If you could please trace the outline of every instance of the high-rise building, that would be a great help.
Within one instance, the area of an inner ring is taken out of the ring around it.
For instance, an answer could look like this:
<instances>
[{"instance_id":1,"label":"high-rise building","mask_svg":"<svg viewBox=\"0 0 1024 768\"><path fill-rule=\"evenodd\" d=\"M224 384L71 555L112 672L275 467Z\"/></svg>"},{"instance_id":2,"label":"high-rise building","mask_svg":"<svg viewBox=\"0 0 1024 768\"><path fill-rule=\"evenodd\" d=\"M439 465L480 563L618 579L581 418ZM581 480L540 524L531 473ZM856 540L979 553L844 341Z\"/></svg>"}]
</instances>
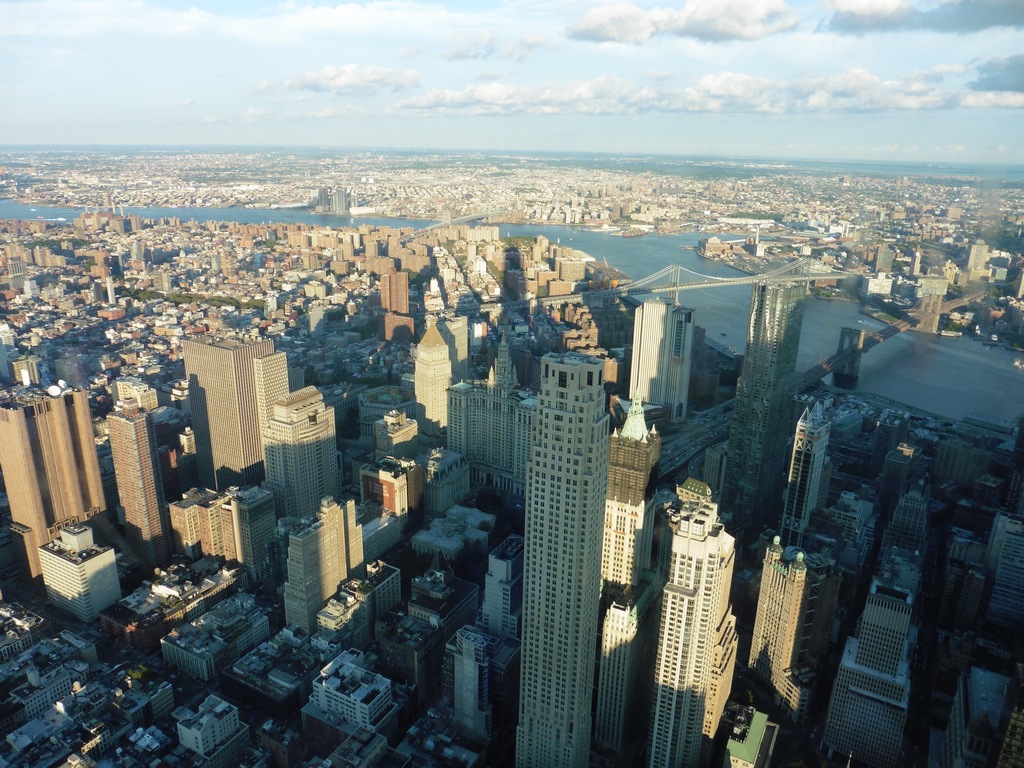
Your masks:
<instances>
[{"instance_id":1,"label":"high-rise building","mask_svg":"<svg viewBox=\"0 0 1024 768\"><path fill-rule=\"evenodd\" d=\"M437 318L437 326L440 334L449 348L449 359L451 363L451 379L453 383L465 380L469 375L469 329L468 318L464 316L442 316Z\"/></svg>"},{"instance_id":2,"label":"high-rise building","mask_svg":"<svg viewBox=\"0 0 1024 768\"><path fill-rule=\"evenodd\" d=\"M322 498L339 496L340 478L335 432L334 408L325 405L320 391L315 387L310 386L284 396L274 403L271 416L263 433L266 474L266 485L274 494L280 516L306 517L316 514Z\"/></svg>"},{"instance_id":3,"label":"high-rise building","mask_svg":"<svg viewBox=\"0 0 1024 768\"><path fill-rule=\"evenodd\" d=\"M120 503L123 509L127 540L137 556L150 566L164 566L170 554L170 520L157 457L155 432L151 415L133 399L120 403L107 419L107 423Z\"/></svg>"},{"instance_id":4,"label":"high-rise building","mask_svg":"<svg viewBox=\"0 0 1024 768\"><path fill-rule=\"evenodd\" d=\"M1010 689L1008 693L1008 716L1005 730L999 752L995 762L995 768L1024 768L1024 663L1018 662L1015 666Z\"/></svg>"},{"instance_id":5,"label":"high-rise building","mask_svg":"<svg viewBox=\"0 0 1024 768\"><path fill-rule=\"evenodd\" d=\"M825 724L824 741L830 755L848 757L871 768L892 768L899 765L910 694L911 622L915 595L891 579L877 577L872 583L860 623L859 636L848 638L834 684Z\"/></svg>"},{"instance_id":6,"label":"high-rise building","mask_svg":"<svg viewBox=\"0 0 1024 768\"><path fill-rule=\"evenodd\" d=\"M19 553L25 573L37 583L42 573L37 549L56 538L63 527L86 520L106 508L87 395L83 390L54 387L48 390L26 389L0 400L0 458L13 522L11 531L21 543Z\"/></svg>"},{"instance_id":7,"label":"high-rise building","mask_svg":"<svg viewBox=\"0 0 1024 768\"><path fill-rule=\"evenodd\" d=\"M269 556L270 543L273 539L277 520L274 495L268 490L257 486L245 488L229 488L227 494L227 498L223 503L230 511L230 520L235 542L235 559L247 567L255 577L270 581Z\"/></svg>"},{"instance_id":8,"label":"high-rise building","mask_svg":"<svg viewBox=\"0 0 1024 768\"><path fill-rule=\"evenodd\" d=\"M414 458L418 450L418 424L415 419L411 419L402 411L392 410L373 423L375 457L378 461L389 456L396 458Z\"/></svg>"},{"instance_id":9,"label":"high-rise building","mask_svg":"<svg viewBox=\"0 0 1024 768\"><path fill-rule=\"evenodd\" d=\"M635 765L646 741L650 691L650 673L658 627L655 620L660 584L650 568L654 521L653 497L657 478L655 470L660 454L661 440L655 429L646 427L641 399L634 394L629 412L621 430L616 430L609 439L609 473L606 496L602 553L602 589L597 697L594 725L595 747L619 766Z\"/></svg>"},{"instance_id":10,"label":"high-rise building","mask_svg":"<svg viewBox=\"0 0 1024 768\"><path fill-rule=\"evenodd\" d=\"M536 414L536 400L532 397L521 397L517 389L516 375L507 341L503 338L499 343L495 362L486 382L459 382L448 390L448 448L460 452L469 461L471 482L483 485L490 485L500 491L521 494L525 493L526 475Z\"/></svg>"},{"instance_id":11,"label":"high-rise building","mask_svg":"<svg viewBox=\"0 0 1024 768\"><path fill-rule=\"evenodd\" d=\"M971 667L959 677L938 764L942 768L983 768L996 765L996 759L1000 751L1000 738L1003 727L1008 694L1011 690L1011 679L1007 676L977 667Z\"/></svg>"},{"instance_id":12,"label":"high-rise building","mask_svg":"<svg viewBox=\"0 0 1024 768\"><path fill-rule=\"evenodd\" d=\"M1008 476L1006 496L1006 508L1012 513L1024 516L1024 415L1018 421L1017 433L1011 455L1010 469Z\"/></svg>"},{"instance_id":13,"label":"high-rise building","mask_svg":"<svg viewBox=\"0 0 1024 768\"><path fill-rule=\"evenodd\" d=\"M696 766L707 761L710 745L722 716L731 686L738 640L729 600L736 541L724 530L715 503L694 501L667 508L670 541L664 543L667 566L655 668L648 753L648 766Z\"/></svg>"},{"instance_id":14,"label":"high-rise building","mask_svg":"<svg viewBox=\"0 0 1024 768\"><path fill-rule=\"evenodd\" d=\"M786 449L791 429L789 418L792 399L789 382L794 375L802 321L805 289L803 283L778 284L756 283L753 289L743 370L738 382L729 438L729 455L721 505L723 517L737 537L743 540L758 533L779 508L785 473Z\"/></svg>"},{"instance_id":15,"label":"high-rise building","mask_svg":"<svg viewBox=\"0 0 1024 768\"><path fill-rule=\"evenodd\" d=\"M778 701L787 711L791 720L798 723L804 722L810 713L815 676L828 648L829 633L838 597L841 578L837 570L830 567L818 567L817 562L808 563L804 552L793 546L784 550L777 535L773 543L767 547L763 564L756 616L748 665L758 677L775 691Z\"/></svg>"},{"instance_id":16,"label":"high-rise building","mask_svg":"<svg viewBox=\"0 0 1024 768\"><path fill-rule=\"evenodd\" d=\"M583 354L547 354L541 359L536 432L527 479L524 585L524 619L519 724L517 734L517 765L522 766L587 766L592 728L591 708L594 679L594 639L597 635L601 580L600 561L608 468L608 416L605 406L602 362Z\"/></svg>"},{"instance_id":17,"label":"high-rise building","mask_svg":"<svg viewBox=\"0 0 1024 768\"><path fill-rule=\"evenodd\" d=\"M94 622L98 617L100 612L122 598L114 551L112 547L95 546L92 529L83 525L72 525L62 529L59 537L39 548L39 557L48 599L56 606L70 613L83 622Z\"/></svg>"},{"instance_id":18,"label":"high-rise building","mask_svg":"<svg viewBox=\"0 0 1024 768\"><path fill-rule=\"evenodd\" d=\"M417 418L421 432L434 436L442 435L447 426L448 416L448 397L447 392L452 380L452 365L449 348L441 334L436 323L428 325L426 332L417 347L414 376L417 407Z\"/></svg>"},{"instance_id":19,"label":"high-rise building","mask_svg":"<svg viewBox=\"0 0 1024 768\"><path fill-rule=\"evenodd\" d=\"M672 422L686 417L694 330L693 310L673 304L660 298L647 300L637 308L634 319L630 390L633 397L664 406Z\"/></svg>"},{"instance_id":20,"label":"high-rise building","mask_svg":"<svg viewBox=\"0 0 1024 768\"><path fill-rule=\"evenodd\" d=\"M380 297L382 309L396 314L408 315L410 311L409 304L409 274L403 271L390 273L380 277Z\"/></svg>"},{"instance_id":21,"label":"high-rise building","mask_svg":"<svg viewBox=\"0 0 1024 768\"><path fill-rule=\"evenodd\" d=\"M788 483L785 490L781 523L782 542L784 546L802 546L804 533L808 526L811 515L822 501L822 480L827 458L826 454L830 433L831 423L826 417L819 401L814 406L805 410L797 423L789 468Z\"/></svg>"},{"instance_id":22,"label":"high-rise building","mask_svg":"<svg viewBox=\"0 0 1024 768\"><path fill-rule=\"evenodd\" d=\"M998 514L990 532L988 557L988 568L991 575L991 595L988 607L987 620L995 625L1008 628L1024 626L1024 602L1021 598L1024 593L1024 519Z\"/></svg>"},{"instance_id":23,"label":"high-rise building","mask_svg":"<svg viewBox=\"0 0 1024 768\"><path fill-rule=\"evenodd\" d=\"M484 599L481 611L480 628L490 635L517 639L521 637L524 551L524 540L521 536L510 535L489 554L488 567L484 583Z\"/></svg>"},{"instance_id":24,"label":"high-rise building","mask_svg":"<svg viewBox=\"0 0 1024 768\"><path fill-rule=\"evenodd\" d=\"M156 389L140 379L133 377L122 377L113 381L115 401L122 401L135 400L139 407L147 411L152 411L158 407L158 398Z\"/></svg>"},{"instance_id":25,"label":"high-rise building","mask_svg":"<svg viewBox=\"0 0 1024 768\"><path fill-rule=\"evenodd\" d=\"M269 420L273 404L288 393L287 361L283 352L275 354L273 340L257 339L245 342L208 336L197 340L185 340L183 350L195 434L200 483L205 487L223 490L231 486L257 485L264 480L263 429Z\"/></svg>"},{"instance_id":26,"label":"high-rise building","mask_svg":"<svg viewBox=\"0 0 1024 768\"><path fill-rule=\"evenodd\" d=\"M350 499L340 503L330 498L323 500L316 521L289 536L287 567L287 578L284 588L285 616L288 623L297 625L311 635L316 630L318 613L344 580L352 576L362 577L364 572L361 528L356 521L354 500Z\"/></svg>"}]
</instances>

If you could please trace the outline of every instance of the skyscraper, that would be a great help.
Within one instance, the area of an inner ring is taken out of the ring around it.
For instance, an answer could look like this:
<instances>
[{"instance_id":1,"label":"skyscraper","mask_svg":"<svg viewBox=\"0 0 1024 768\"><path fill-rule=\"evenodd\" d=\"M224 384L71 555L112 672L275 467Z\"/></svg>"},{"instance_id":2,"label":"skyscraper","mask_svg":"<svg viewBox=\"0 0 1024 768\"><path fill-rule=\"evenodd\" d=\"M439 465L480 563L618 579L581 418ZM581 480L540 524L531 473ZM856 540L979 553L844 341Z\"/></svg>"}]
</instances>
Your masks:
<instances>
[{"instance_id":1,"label":"skyscraper","mask_svg":"<svg viewBox=\"0 0 1024 768\"><path fill-rule=\"evenodd\" d=\"M637 308L634 320L634 327L631 370L631 393L644 401L663 405L672 421L680 420L686 417L690 374L693 331L693 311L658 298L647 300Z\"/></svg>"},{"instance_id":2,"label":"skyscraper","mask_svg":"<svg viewBox=\"0 0 1024 768\"><path fill-rule=\"evenodd\" d=\"M264 480L264 460L262 442L262 430L269 418L273 403L288 393L287 362L283 353L275 355L273 340L257 339L245 342L208 336L198 340L185 340L183 350L195 434L200 483L205 487L224 490L231 486L257 485Z\"/></svg>"},{"instance_id":3,"label":"skyscraper","mask_svg":"<svg viewBox=\"0 0 1024 768\"><path fill-rule=\"evenodd\" d=\"M831 426L831 422L826 417L819 401L811 408L805 409L797 424L790 462L788 481L785 492L781 525L782 542L784 546L802 546L804 533L808 526L811 515L821 500L821 487Z\"/></svg>"},{"instance_id":4,"label":"skyscraper","mask_svg":"<svg viewBox=\"0 0 1024 768\"><path fill-rule=\"evenodd\" d=\"M616 430L609 439L609 473L605 509L602 554L602 575L604 584L601 603L597 698L594 727L594 740L598 749L620 766L635 765L647 735L645 714L649 711L650 672L657 633L656 612L660 582L650 568L654 520L653 498L656 476L654 471L660 455L661 440L655 429L646 427L641 399L634 394L629 413L621 431Z\"/></svg>"},{"instance_id":5,"label":"skyscraper","mask_svg":"<svg viewBox=\"0 0 1024 768\"><path fill-rule=\"evenodd\" d=\"M498 345L497 356L486 382L461 382L453 385L448 391L449 404L447 442L448 448L462 454L469 461L472 482L494 486L498 490L524 494L536 412L536 401L531 397L520 397L508 343L503 337Z\"/></svg>"},{"instance_id":6,"label":"skyscraper","mask_svg":"<svg viewBox=\"0 0 1024 768\"><path fill-rule=\"evenodd\" d=\"M322 394L317 388L310 386L284 396L274 403L271 416L263 433L266 462L266 485L275 495L279 516L315 516L324 497L338 497L340 481L335 436L334 408L324 405Z\"/></svg>"},{"instance_id":7,"label":"skyscraper","mask_svg":"<svg viewBox=\"0 0 1024 768\"><path fill-rule=\"evenodd\" d=\"M63 527L86 520L106 508L93 433L87 395L83 390L52 387L48 390L26 389L0 400L0 458L13 520L12 532L21 542L22 564L30 579L37 580L41 575L38 548L56 538Z\"/></svg>"},{"instance_id":8,"label":"skyscraper","mask_svg":"<svg viewBox=\"0 0 1024 768\"><path fill-rule=\"evenodd\" d=\"M517 734L517 765L527 767L587 766L592 732L591 710L594 676L594 639L597 635L603 517L608 473L608 426L601 361L581 354L546 354L542 359L536 430L527 482L524 587L524 621L519 724Z\"/></svg>"},{"instance_id":9,"label":"skyscraper","mask_svg":"<svg viewBox=\"0 0 1024 768\"><path fill-rule=\"evenodd\" d=\"M417 346L414 376L417 407L417 419L421 432L436 436L441 435L447 427L448 409L448 397L447 392L452 380L452 364L448 345L439 331L436 323L430 323L420 342Z\"/></svg>"},{"instance_id":10,"label":"skyscraper","mask_svg":"<svg viewBox=\"0 0 1024 768\"><path fill-rule=\"evenodd\" d=\"M899 764L910 694L911 620L914 603L914 594L891 579L877 577L872 584L860 622L858 636L847 640L833 689L827 715L823 740L831 755L851 756L857 762L876 768L892 768Z\"/></svg>"},{"instance_id":11,"label":"skyscraper","mask_svg":"<svg viewBox=\"0 0 1024 768\"><path fill-rule=\"evenodd\" d=\"M170 522L156 450L156 439L151 415L133 399L119 404L107 419L107 423L120 503L123 508L127 539L137 555L149 566L163 566L170 554Z\"/></svg>"},{"instance_id":12,"label":"skyscraper","mask_svg":"<svg viewBox=\"0 0 1024 768\"><path fill-rule=\"evenodd\" d=\"M317 625L316 615L338 589L341 582L352 576L362 576L364 572L361 527L356 522L354 500L349 499L340 503L331 498L323 499L316 521L303 529L290 534L288 549L287 578L284 587L285 616L287 623L297 625L309 634L315 632Z\"/></svg>"},{"instance_id":13,"label":"skyscraper","mask_svg":"<svg viewBox=\"0 0 1024 768\"><path fill-rule=\"evenodd\" d=\"M720 523L715 503L694 501L667 508L670 542L665 542L668 577L664 592L655 672L647 766L654 768L665 766L696 766L703 762L722 715L731 685L737 645L735 622L729 603L730 585L734 562L735 542Z\"/></svg>"},{"instance_id":14,"label":"skyscraper","mask_svg":"<svg viewBox=\"0 0 1024 768\"><path fill-rule=\"evenodd\" d=\"M791 720L800 724L809 716L815 675L828 647L828 639L839 591L840 575L829 567L818 567L817 561L809 565L803 551L793 547L784 550L777 535L767 548L762 568L760 591L749 659L749 667L767 685L772 687L780 704L785 707Z\"/></svg>"},{"instance_id":15,"label":"skyscraper","mask_svg":"<svg viewBox=\"0 0 1024 768\"><path fill-rule=\"evenodd\" d=\"M723 519L730 524L730 529L741 540L760 532L770 515L779 509L785 474L786 448L791 428L789 417L792 395L788 381L794 376L803 312L805 287L801 282L778 284L756 283L753 289L743 370L738 382L729 438L729 455L721 505Z\"/></svg>"}]
</instances>

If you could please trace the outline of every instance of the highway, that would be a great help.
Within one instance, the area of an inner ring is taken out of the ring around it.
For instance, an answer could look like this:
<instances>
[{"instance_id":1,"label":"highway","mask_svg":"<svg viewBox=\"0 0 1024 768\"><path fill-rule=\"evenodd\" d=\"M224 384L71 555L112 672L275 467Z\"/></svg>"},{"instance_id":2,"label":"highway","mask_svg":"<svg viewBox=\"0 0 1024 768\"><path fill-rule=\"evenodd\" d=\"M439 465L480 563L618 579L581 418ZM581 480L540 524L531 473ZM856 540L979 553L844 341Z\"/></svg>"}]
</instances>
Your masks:
<instances>
[{"instance_id":1,"label":"highway","mask_svg":"<svg viewBox=\"0 0 1024 768\"><path fill-rule=\"evenodd\" d=\"M702 453L709 447L727 439L732 413L732 402L730 401L697 415L685 424L679 433L663 440L659 468L659 479L667 477Z\"/></svg>"}]
</instances>

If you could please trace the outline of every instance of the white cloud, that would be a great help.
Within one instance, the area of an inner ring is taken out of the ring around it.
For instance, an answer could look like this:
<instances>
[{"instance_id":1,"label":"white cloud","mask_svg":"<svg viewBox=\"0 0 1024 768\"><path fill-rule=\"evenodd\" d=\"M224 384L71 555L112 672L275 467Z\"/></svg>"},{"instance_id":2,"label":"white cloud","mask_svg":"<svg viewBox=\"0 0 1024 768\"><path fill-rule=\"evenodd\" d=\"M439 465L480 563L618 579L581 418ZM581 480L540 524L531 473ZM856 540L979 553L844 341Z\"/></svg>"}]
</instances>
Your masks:
<instances>
[{"instance_id":1,"label":"white cloud","mask_svg":"<svg viewBox=\"0 0 1024 768\"><path fill-rule=\"evenodd\" d=\"M682 9L659 8L644 9L627 2L608 3L588 9L567 31L571 37L593 41L641 44L658 35L688 37L713 41L742 39L749 40L792 29L798 22L798 16L784 0L688 0Z\"/></svg>"},{"instance_id":2,"label":"white cloud","mask_svg":"<svg viewBox=\"0 0 1024 768\"><path fill-rule=\"evenodd\" d=\"M1024 108L1024 93L1004 91L971 91L962 95L959 102L961 106L972 108L1004 108L1019 109Z\"/></svg>"},{"instance_id":3,"label":"white cloud","mask_svg":"<svg viewBox=\"0 0 1024 768\"><path fill-rule=\"evenodd\" d=\"M857 34L903 30L926 30L957 34L966 34L999 27L1024 28L1024 3L1018 0L899 0L828 0L825 7L834 12L827 25L835 32Z\"/></svg>"},{"instance_id":4,"label":"white cloud","mask_svg":"<svg viewBox=\"0 0 1024 768\"><path fill-rule=\"evenodd\" d=\"M442 53L444 58L456 60L488 58L496 53L496 32L489 30L456 36L453 47L446 50Z\"/></svg>"},{"instance_id":5,"label":"white cloud","mask_svg":"<svg viewBox=\"0 0 1024 768\"><path fill-rule=\"evenodd\" d=\"M288 89L321 92L373 92L381 90L402 91L418 85L420 75L416 70L408 69L401 72L390 68L370 65L346 64L339 66L327 66L317 72L308 71L294 75L284 81L283 86ZM260 83L259 90L265 90L273 86L266 83Z\"/></svg>"}]
</instances>

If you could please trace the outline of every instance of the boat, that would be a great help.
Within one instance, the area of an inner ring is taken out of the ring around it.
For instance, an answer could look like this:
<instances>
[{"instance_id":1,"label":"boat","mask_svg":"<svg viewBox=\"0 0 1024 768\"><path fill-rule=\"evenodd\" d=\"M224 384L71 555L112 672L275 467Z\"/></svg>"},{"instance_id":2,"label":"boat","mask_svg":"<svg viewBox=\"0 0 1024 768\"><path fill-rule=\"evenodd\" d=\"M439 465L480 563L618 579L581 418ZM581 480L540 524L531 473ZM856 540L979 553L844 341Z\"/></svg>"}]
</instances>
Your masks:
<instances>
[{"instance_id":1,"label":"boat","mask_svg":"<svg viewBox=\"0 0 1024 768\"><path fill-rule=\"evenodd\" d=\"M1015 359L1013 364L1015 368L1019 370L1024 371L1024 357Z\"/></svg>"},{"instance_id":2,"label":"boat","mask_svg":"<svg viewBox=\"0 0 1024 768\"><path fill-rule=\"evenodd\" d=\"M958 331L943 330L939 332L939 335L945 337L959 338L962 337L962 332Z\"/></svg>"}]
</instances>

